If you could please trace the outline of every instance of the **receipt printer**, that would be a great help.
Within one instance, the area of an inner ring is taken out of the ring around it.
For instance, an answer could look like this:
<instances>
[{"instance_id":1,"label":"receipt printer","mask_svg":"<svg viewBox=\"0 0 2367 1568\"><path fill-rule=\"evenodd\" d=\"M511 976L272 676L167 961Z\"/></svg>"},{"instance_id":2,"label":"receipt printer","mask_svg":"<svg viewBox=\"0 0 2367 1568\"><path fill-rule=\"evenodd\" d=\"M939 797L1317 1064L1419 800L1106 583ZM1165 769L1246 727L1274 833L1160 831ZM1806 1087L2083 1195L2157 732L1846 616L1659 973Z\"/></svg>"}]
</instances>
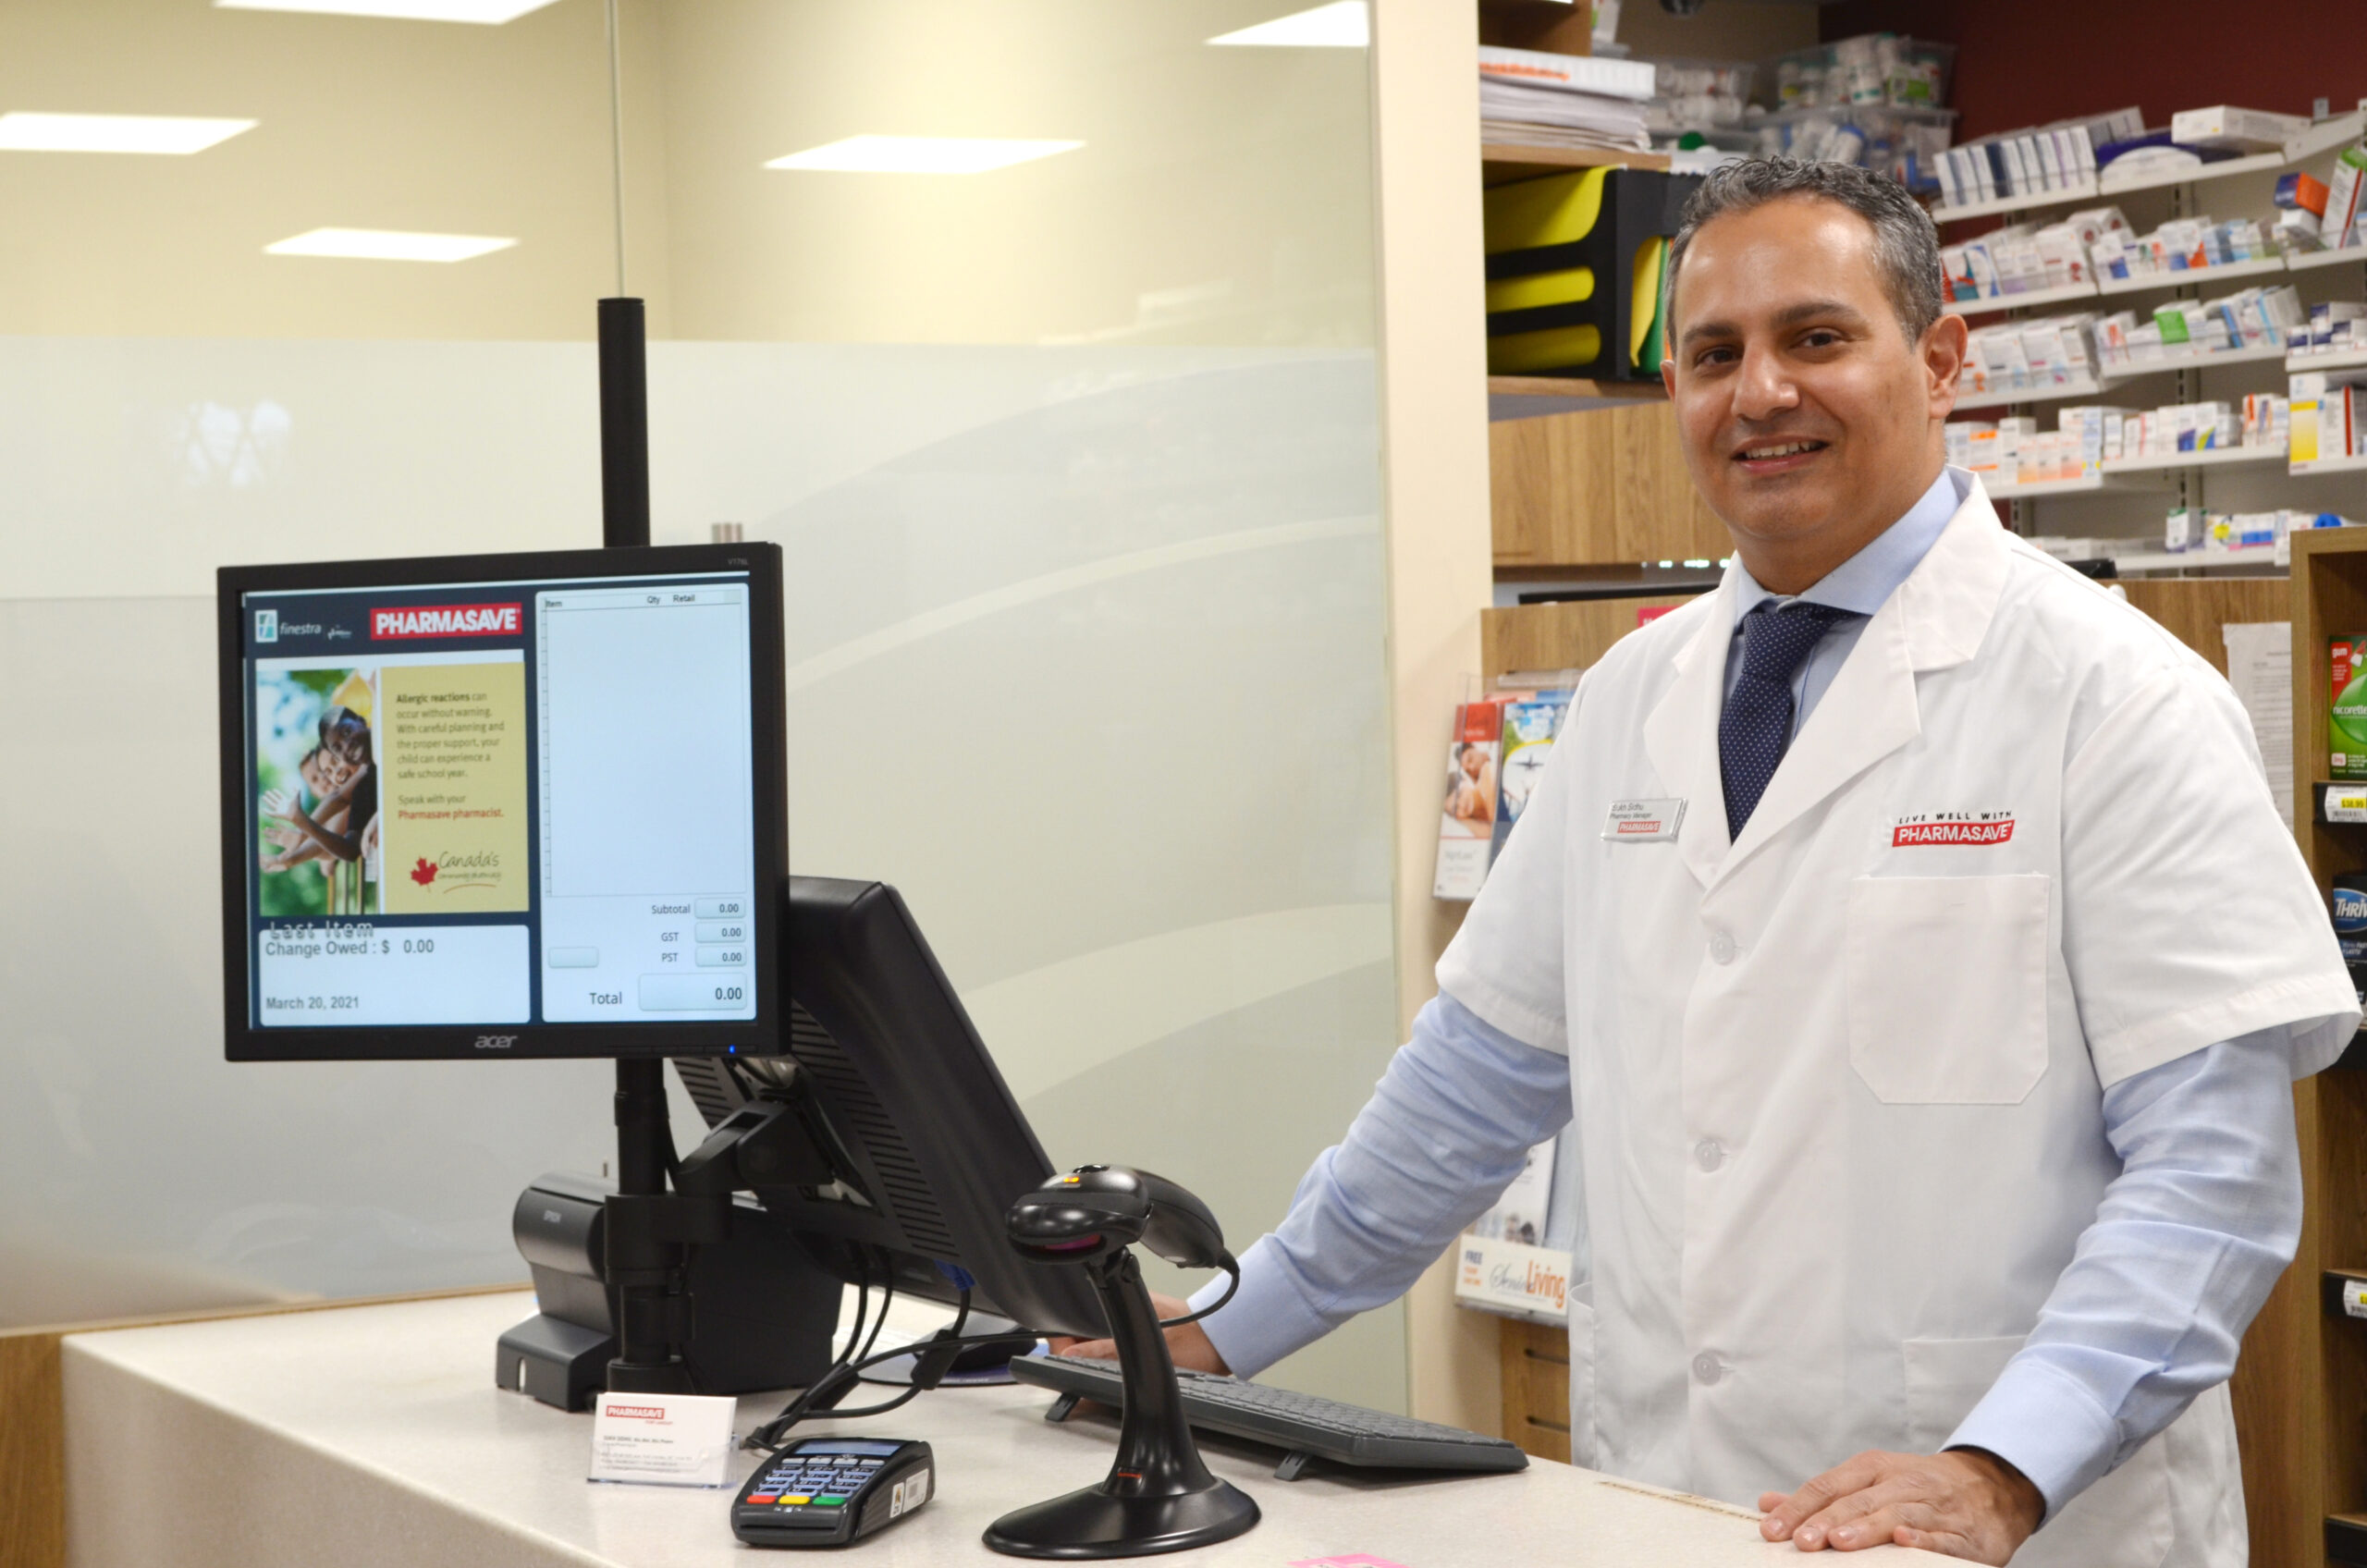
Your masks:
<instances>
[{"instance_id":1,"label":"receipt printer","mask_svg":"<svg viewBox=\"0 0 2367 1568\"><path fill-rule=\"evenodd\" d=\"M837 1279L819 1268L779 1224L745 1195L736 1198L726 1240L698 1247L687 1272L693 1325L684 1354L700 1393L725 1394L812 1385L828 1369L842 1291ZM608 1363L615 1354L614 1296L605 1280L605 1200L613 1190L605 1182L558 1173L542 1176L521 1193L513 1214L513 1237L531 1271L540 1313L504 1333L497 1343L497 1384L569 1411L586 1410L605 1386Z\"/></svg>"}]
</instances>

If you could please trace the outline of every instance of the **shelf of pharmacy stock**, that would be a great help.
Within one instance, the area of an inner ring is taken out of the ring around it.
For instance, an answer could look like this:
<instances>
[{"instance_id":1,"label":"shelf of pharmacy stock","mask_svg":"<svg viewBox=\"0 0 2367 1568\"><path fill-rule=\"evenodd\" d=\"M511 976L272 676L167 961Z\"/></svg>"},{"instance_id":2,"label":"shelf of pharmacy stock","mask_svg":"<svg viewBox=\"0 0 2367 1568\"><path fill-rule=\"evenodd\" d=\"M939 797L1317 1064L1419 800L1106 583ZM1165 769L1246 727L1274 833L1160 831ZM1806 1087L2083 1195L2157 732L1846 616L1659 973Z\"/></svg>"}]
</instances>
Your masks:
<instances>
[{"instance_id":1,"label":"shelf of pharmacy stock","mask_svg":"<svg viewBox=\"0 0 2367 1568\"><path fill-rule=\"evenodd\" d=\"M2286 447L2239 447L2152 456L2103 459L2097 472L2074 478L2017 484L1996 482L1984 475L1984 488L1996 500L2021 499L2159 488L2155 482L2182 472L2250 465L2283 465L2288 477L2316 477L2367 472L2367 455L2297 462L2289 460Z\"/></svg>"},{"instance_id":2,"label":"shelf of pharmacy stock","mask_svg":"<svg viewBox=\"0 0 2367 1568\"><path fill-rule=\"evenodd\" d=\"M2053 190L2004 195L1958 206L1938 205L1931 210L1935 222L1943 224L2075 204L2140 191L2202 184L2245 175L2279 172L2357 141L2367 132L2367 113L2352 112L2320 121L2286 141L2281 150L2203 164L2196 168L2153 169L2115 178L2109 166L2101 175Z\"/></svg>"},{"instance_id":3,"label":"shelf of pharmacy stock","mask_svg":"<svg viewBox=\"0 0 2367 1568\"><path fill-rule=\"evenodd\" d=\"M2044 305L2087 300L2189 287L2202 288L2229 280L2367 261L2367 246L2352 246L2335 251L2274 256L2208 266L2150 272L2125 278L2111 278L2032 291L1949 300L1942 306L1944 312L1972 316Z\"/></svg>"},{"instance_id":4,"label":"shelf of pharmacy stock","mask_svg":"<svg viewBox=\"0 0 2367 1568\"><path fill-rule=\"evenodd\" d=\"M2367 370L2367 348L2333 352L2289 352L2285 357L2285 366L2288 372L2300 373L2308 372L2327 373L2342 371Z\"/></svg>"},{"instance_id":5,"label":"shelf of pharmacy stock","mask_svg":"<svg viewBox=\"0 0 2367 1568\"><path fill-rule=\"evenodd\" d=\"M2275 361L2295 369L2295 361L2282 346L2269 346L2189 355L2159 361L2116 364L2101 375L2078 377L2061 382L1962 393L1955 405L1957 411L2006 407L2017 404L2068 401L2098 396L2141 379L2188 370L2219 369L2238 365ZM2311 356L2307 369L2327 370L2342 368L2334 356Z\"/></svg>"}]
</instances>

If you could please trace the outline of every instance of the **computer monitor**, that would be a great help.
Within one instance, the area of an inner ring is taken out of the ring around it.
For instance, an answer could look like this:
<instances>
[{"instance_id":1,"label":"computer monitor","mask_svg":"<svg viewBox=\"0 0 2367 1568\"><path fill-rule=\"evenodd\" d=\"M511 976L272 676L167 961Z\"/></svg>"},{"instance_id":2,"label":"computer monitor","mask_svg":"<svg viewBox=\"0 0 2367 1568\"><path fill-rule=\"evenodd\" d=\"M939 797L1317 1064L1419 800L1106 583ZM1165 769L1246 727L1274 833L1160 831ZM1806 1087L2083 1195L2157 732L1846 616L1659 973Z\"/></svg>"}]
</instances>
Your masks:
<instances>
[{"instance_id":1,"label":"computer monitor","mask_svg":"<svg viewBox=\"0 0 2367 1568\"><path fill-rule=\"evenodd\" d=\"M878 1283L892 1273L896 1291L951 1304L968 1281L974 1309L996 1313L1039 1332L1103 1337L1110 1329L1085 1271L1024 1259L1008 1243L1005 1219L1012 1203L1055 1171L900 895L883 883L801 876L789 878L782 931L789 1015L780 1056L677 1060L676 1067L711 1129L728 1130L742 1112L786 1103L803 1133L776 1170L793 1170L796 1180L767 1179L742 1158L740 1182L839 1277Z\"/></svg>"},{"instance_id":2,"label":"computer monitor","mask_svg":"<svg viewBox=\"0 0 2367 1568\"><path fill-rule=\"evenodd\" d=\"M753 543L223 569L219 575L226 1036L231 1060L702 1055L777 1051L784 1036L777 921L786 865L781 569L778 546Z\"/></svg>"}]
</instances>

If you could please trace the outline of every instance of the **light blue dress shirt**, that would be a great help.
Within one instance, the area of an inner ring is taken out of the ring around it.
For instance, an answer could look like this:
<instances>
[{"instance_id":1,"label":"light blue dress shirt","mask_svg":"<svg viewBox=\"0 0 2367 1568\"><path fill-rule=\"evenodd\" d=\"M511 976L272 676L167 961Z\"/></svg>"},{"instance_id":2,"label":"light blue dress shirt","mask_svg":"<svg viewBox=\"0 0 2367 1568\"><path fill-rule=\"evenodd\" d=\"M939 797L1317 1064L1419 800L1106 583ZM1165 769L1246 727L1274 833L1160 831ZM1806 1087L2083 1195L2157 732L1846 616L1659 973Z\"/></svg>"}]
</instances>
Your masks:
<instances>
[{"instance_id":1,"label":"light blue dress shirt","mask_svg":"<svg viewBox=\"0 0 2367 1568\"><path fill-rule=\"evenodd\" d=\"M1944 468L1940 476L1899 521L1820 582L1797 596L1776 595L1758 583L1737 557L1731 567L1738 590L1723 691L1730 699L1744 669L1745 617L1762 602L1789 603L1793 598L1850 612L1846 618L1835 620L1793 677L1794 738L1830 686L1872 616L1920 562L1968 494L1972 477L1967 472Z\"/></svg>"},{"instance_id":2,"label":"light blue dress shirt","mask_svg":"<svg viewBox=\"0 0 2367 1568\"><path fill-rule=\"evenodd\" d=\"M2241 1335L2298 1247L2303 1201L2292 1111L2288 1032L2279 1028L2219 1043L2121 1081L2103 1093L2103 1132L2123 1163L2024 1346L1948 1442L2001 1455L2039 1487L2051 1516L2231 1374ZM1527 1149L1558 1132L1573 1115L1568 1059L1512 1039L1443 993L1429 1003L1343 1142L1316 1159L1282 1225L1244 1254L1239 1294L1203 1326L1230 1367L1249 1377L1362 1312L1397 1298L1521 1170ZM1894 528L1799 597L1870 616L1924 557L1969 486L1969 475L1949 470ZM1796 730L1824 692L1866 621L1836 622L1795 679ZM1767 595L1736 564L1747 608ZM1222 1293L1221 1278L1194 1295L1196 1310ZM1739 668L1739 616L1727 687Z\"/></svg>"}]
</instances>

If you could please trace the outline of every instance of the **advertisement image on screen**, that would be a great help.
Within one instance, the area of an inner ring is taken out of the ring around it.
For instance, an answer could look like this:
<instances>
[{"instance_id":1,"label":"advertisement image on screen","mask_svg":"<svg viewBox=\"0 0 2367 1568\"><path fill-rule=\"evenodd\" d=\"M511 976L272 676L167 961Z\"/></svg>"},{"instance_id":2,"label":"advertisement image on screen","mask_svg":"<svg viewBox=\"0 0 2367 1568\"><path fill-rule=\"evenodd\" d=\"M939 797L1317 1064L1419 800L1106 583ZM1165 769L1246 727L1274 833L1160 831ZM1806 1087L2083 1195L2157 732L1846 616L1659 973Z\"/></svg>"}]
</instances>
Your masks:
<instances>
[{"instance_id":1,"label":"advertisement image on screen","mask_svg":"<svg viewBox=\"0 0 2367 1568\"><path fill-rule=\"evenodd\" d=\"M328 1054L367 1054L361 1033L460 1029L470 1049L585 1054L635 1029L697 1047L696 1026L754 1023L766 1011L759 942L782 871L777 763L777 686L756 679L758 646L778 647L778 577L751 570L743 545L740 569L651 571L645 563L714 551L632 551L640 570L435 583L432 571L406 582L400 563L375 563L386 582L344 585L350 569L267 569L272 586L224 584L238 659L226 699L226 759L236 753L242 778L236 925L246 1018L233 1024L233 1045L295 1030ZM320 1047L322 1030L357 1032L344 1043Z\"/></svg>"}]
</instances>

